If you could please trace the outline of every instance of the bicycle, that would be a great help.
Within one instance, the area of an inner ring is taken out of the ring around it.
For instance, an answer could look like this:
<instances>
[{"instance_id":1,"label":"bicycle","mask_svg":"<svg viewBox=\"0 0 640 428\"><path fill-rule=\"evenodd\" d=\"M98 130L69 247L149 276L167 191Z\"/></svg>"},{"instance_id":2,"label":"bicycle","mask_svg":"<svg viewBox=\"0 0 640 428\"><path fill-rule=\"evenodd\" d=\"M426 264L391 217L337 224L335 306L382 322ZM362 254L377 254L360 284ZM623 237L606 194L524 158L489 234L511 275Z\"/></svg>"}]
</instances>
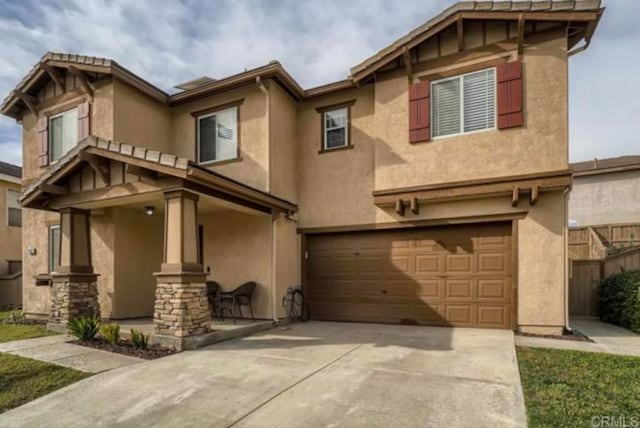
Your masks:
<instances>
[{"instance_id":1,"label":"bicycle","mask_svg":"<svg viewBox=\"0 0 640 428\"><path fill-rule=\"evenodd\" d=\"M283 296L282 303L283 307L287 308L287 312L290 319L296 321L305 321L304 306L304 297L301 284L293 287L288 287L285 296Z\"/></svg>"}]
</instances>

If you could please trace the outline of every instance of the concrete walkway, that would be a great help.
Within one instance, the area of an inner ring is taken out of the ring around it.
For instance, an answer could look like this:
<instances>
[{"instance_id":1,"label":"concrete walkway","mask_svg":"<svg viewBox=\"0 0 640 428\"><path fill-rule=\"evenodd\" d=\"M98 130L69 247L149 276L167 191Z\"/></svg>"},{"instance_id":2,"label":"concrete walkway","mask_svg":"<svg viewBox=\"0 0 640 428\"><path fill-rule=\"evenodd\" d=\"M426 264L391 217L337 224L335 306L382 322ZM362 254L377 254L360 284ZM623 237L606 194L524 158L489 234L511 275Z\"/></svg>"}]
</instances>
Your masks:
<instances>
[{"instance_id":1,"label":"concrete walkway","mask_svg":"<svg viewBox=\"0 0 640 428\"><path fill-rule=\"evenodd\" d=\"M277 328L251 336L128 366L96 375L0 415L0 426L5 427L112 427L331 427L434 427L451 426L504 427L527 426L512 331L339 323L310 322Z\"/></svg>"},{"instance_id":2,"label":"concrete walkway","mask_svg":"<svg viewBox=\"0 0 640 428\"><path fill-rule=\"evenodd\" d=\"M68 342L75 339L67 335L56 335L43 337L0 343L0 352L7 353L55 364L90 373L97 373L138 363L145 360L129 356L109 352L69 343Z\"/></svg>"},{"instance_id":3,"label":"concrete walkway","mask_svg":"<svg viewBox=\"0 0 640 428\"><path fill-rule=\"evenodd\" d=\"M571 327L592 339L594 342L567 340L520 336L516 336L516 346L536 347L606 353L619 355L636 356L640 357L640 335L636 334L629 330L610 324L602 322L596 319L571 319Z\"/></svg>"}]
</instances>

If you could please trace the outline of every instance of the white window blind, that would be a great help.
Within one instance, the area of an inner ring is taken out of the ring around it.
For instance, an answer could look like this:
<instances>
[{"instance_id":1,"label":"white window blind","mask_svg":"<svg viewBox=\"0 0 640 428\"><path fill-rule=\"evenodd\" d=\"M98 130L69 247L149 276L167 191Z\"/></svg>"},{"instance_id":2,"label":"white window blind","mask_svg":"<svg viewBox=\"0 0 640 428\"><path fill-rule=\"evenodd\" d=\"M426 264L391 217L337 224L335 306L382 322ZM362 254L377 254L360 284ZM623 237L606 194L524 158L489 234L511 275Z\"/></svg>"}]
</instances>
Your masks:
<instances>
[{"instance_id":1,"label":"white window blind","mask_svg":"<svg viewBox=\"0 0 640 428\"><path fill-rule=\"evenodd\" d=\"M458 134L495 128L495 68L483 70L432 82L431 98L432 96L432 131L434 137Z\"/></svg>"},{"instance_id":2,"label":"white window blind","mask_svg":"<svg viewBox=\"0 0 640 428\"><path fill-rule=\"evenodd\" d=\"M20 192L12 189L7 189L7 220L9 226L17 227L21 227L22 223L21 218L21 207L19 201Z\"/></svg>"},{"instance_id":3,"label":"white window blind","mask_svg":"<svg viewBox=\"0 0 640 428\"><path fill-rule=\"evenodd\" d=\"M324 135L324 149L331 149L346 146L348 143L348 109L347 107L330 111L324 112L324 124L325 128Z\"/></svg>"},{"instance_id":4,"label":"white window blind","mask_svg":"<svg viewBox=\"0 0 640 428\"><path fill-rule=\"evenodd\" d=\"M454 134L460 132L461 115L460 102L460 82L459 77L438 82L434 82L432 90L433 104L433 135L438 136Z\"/></svg>"},{"instance_id":5,"label":"white window blind","mask_svg":"<svg viewBox=\"0 0 640 428\"><path fill-rule=\"evenodd\" d=\"M198 118L198 131L199 163L227 160L236 158L238 154L237 121L237 107L231 108Z\"/></svg>"},{"instance_id":6,"label":"white window blind","mask_svg":"<svg viewBox=\"0 0 640 428\"><path fill-rule=\"evenodd\" d=\"M75 146L78 142L78 113L75 108L54 116L49 119L49 154L51 162L55 162Z\"/></svg>"},{"instance_id":7,"label":"white window blind","mask_svg":"<svg viewBox=\"0 0 640 428\"><path fill-rule=\"evenodd\" d=\"M463 77L464 107L464 132L468 132L485 129L489 129L495 127L495 70L493 68L477 72L468 74Z\"/></svg>"},{"instance_id":8,"label":"white window blind","mask_svg":"<svg viewBox=\"0 0 640 428\"><path fill-rule=\"evenodd\" d=\"M60 227L57 225L53 226L50 226L49 231L49 272L55 272L60 262Z\"/></svg>"}]
</instances>

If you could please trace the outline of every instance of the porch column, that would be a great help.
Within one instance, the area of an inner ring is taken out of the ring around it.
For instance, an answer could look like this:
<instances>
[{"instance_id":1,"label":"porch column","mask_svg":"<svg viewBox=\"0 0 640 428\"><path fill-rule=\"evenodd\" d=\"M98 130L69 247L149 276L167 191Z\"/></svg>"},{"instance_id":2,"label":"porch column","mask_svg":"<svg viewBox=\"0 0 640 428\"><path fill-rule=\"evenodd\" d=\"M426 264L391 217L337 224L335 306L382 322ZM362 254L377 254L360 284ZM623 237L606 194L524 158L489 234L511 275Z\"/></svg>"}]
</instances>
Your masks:
<instances>
[{"instance_id":1,"label":"porch column","mask_svg":"<svg viewBox=\"0 0 640 428\"><path fill-rule=\"evenodd\" d=\"M210 325L210 317L206 292L206 275L199 261L197 210L198 195L184 190L165 192L164 254L160 272L155 274L157 281L154 321L156 333L180 338L187 336L204 333Z\"/></svg>"},{"instance_id":2,"label":"porch column","mask_svg":"<svg viewBox=\"0 0 640 428\"><path fill-rule=\"evenodd\" d=\"M52 301L49 319L50 323L64 325L74 317L99 315L99 309L97 285L97 275L93 271L91 255L90 232L90 211L71 208L60 209L60 246L59 257L60 263L51 274L53 287L52 292Z\"/></svg>"}]
</instances>

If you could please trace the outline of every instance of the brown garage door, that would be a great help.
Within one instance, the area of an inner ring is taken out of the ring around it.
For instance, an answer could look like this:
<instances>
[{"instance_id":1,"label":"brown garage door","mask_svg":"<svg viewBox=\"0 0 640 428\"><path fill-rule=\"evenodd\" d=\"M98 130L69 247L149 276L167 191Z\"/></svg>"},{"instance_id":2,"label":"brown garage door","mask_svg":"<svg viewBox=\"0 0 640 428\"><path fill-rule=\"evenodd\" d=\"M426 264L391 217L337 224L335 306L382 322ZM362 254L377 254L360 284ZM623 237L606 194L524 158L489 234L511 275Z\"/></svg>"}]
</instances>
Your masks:
<instances>
[{"instance_id":1,"label":"brown garage door","mask_svg":"<svg viewBox=\"0 0 640 428\"><path fill-rule=\"evenodd\" d=\"M308 254L306 292L308 296L311 319L479 327L511 329L513 296L511 223L494 223L481 225L468 225L412 229L408 230L347 233L308 236L307 247Z\"/></svg>"}]
</instances>

